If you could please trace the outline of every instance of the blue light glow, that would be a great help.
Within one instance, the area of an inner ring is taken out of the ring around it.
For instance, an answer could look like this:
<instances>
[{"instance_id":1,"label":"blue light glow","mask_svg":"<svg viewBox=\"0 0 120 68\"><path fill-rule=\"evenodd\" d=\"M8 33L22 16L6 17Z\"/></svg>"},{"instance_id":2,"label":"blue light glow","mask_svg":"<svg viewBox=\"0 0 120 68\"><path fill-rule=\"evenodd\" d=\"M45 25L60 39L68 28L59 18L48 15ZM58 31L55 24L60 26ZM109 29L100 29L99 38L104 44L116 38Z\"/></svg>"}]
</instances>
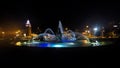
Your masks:
<instances>
[{"instance_id":1,"label":"blue light glow","mask_svg":"<svg viewBox=\"0 0 120 68\"><path fill-rule=\"evenodd\" d=\"M54 47L64 47L64 46L59 44L55 44L55 45L52 46Z\"/></svg>"},{"instance_id":2,"label":"blue light glow","mask_svg":"<svg viewBox=\"0 0 120 68\"><path fill-rule=\"evenodd\" d=\"M48 43L42 43L38 44L38 47L49 47L51 45Z\"/></svg>"}]
</instances>

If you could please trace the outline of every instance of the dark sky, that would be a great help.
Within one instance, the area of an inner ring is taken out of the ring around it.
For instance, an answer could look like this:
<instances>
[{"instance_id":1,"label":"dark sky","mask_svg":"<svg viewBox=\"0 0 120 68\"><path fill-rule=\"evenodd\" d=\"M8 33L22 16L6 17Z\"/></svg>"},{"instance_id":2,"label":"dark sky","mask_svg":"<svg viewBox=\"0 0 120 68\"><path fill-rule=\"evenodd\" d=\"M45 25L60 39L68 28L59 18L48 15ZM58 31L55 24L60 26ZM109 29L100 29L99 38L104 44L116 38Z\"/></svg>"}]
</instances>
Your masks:
<instances>
[{"instance_id":1,"label":"dark sky","mask_svg":"<svg viewBox=\"0 0 120 68\"><path fill-rule=\"evenodd\" d=\"M112 21L119 21L120 17L120 7L119 2L112 2L114 1L108 2L99 2L89 1L84 2L74 1L58 1L60 0L54 1L46 1L44 0L44 3L43 1L27 0L18 0L14 1L4 1L0 2L0 27L7 27L11 26L16 27L16 26L20 27L24 25L27 19L29 19L32 25L33 29L33 30L38 26L43 29L49 27L53 29L56 29L58 25L58 21L61 20L64 27L68 27L72 29L80 27L86 24L91 25L91 24L95 25L96 24L100 25L104 25ZM9 26L4 26L4 25L8 25Z\"/></svg>"}]
</instances>

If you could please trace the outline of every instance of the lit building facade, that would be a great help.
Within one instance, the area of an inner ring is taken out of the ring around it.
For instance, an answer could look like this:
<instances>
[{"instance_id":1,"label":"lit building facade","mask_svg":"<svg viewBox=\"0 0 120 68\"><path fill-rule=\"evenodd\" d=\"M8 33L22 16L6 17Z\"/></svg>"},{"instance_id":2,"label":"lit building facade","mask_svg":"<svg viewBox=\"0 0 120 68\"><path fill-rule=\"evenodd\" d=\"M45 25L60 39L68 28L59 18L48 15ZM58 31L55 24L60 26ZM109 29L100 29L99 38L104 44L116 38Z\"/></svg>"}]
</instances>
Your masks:
<instances>
[{"instance_id":1,"label":"lit building facade","mask_svg":"<svg viewBox=\"0 0 120 68\"><path fill-rule=\"evenodd\" d=\"M26 25L26 36L31 36L32 31L31 30L31 25L29 20L27 20Z\"/></svg>"}]
</instances>

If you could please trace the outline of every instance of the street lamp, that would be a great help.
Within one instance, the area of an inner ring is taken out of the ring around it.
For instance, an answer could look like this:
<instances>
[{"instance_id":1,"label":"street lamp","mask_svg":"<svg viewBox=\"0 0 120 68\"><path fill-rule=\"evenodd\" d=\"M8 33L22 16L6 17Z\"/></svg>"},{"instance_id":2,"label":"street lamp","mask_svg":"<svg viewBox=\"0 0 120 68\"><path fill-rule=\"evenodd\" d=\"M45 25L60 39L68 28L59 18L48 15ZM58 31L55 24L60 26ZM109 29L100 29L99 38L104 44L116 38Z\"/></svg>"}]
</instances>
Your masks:
<instances>
[{"instance_id":1,"label":"street lamp","mask_svg":"<svg viewBox=\"0 0 120 68\"><path fill-rule=\"evenodd\" d=\"M2 36L4 39L5 33L5 32L2 32Z\"/></svg>"},{"instance_id":2,"label":"street lamp","mask_svg":"<svg viewBox=\"0 0 120 68\"><path fill-rule=\"evenodd\" d=\"M2 34L5 34L5 32L2 32Z\"/></svg>"},{"instance_id":3,"label":"street lamp","mask_svg":"<svg viewBox=\"0 0 120 68\"><path fill-rule=\"evenodd\" d=\"M89 33L90 33L89 29L88 32Z\"/></svg>"},{"instance_id":4,"label":"street lamp","mask_svg":"<svg viewBox=\"0 0 120 68\"><path fill-rule=\"evenodd\" d=\"M96 33L96 32L98 29L96 26L94 29L93 27L94 33L94 37Z\"/></svg>"},{"instance_id":5,"label":"street lamp","mask_svg":"<svg viewBox=\"0 0 120 68\"><path fill-rule=\"evenodd\" d=\"M16 37L20 36L21 31L19 30L18 30L14 33L16 33Z\"/></svg>"},{"instance_id":6,"label":"street lamp","mask_svg":"<svg viewBox=\"0 0 120 68\"><path fill-rule=\"evenodd\" d=\"M90 27L88 26L87 24L86 28Z\"/></svg>"},{"instance_id":7,"label":"street lamp","mask_svg":"<svg viewBox=\"0 0 120 68\"><path fill-rule=\"evenodd\" d=\"M92 29L95 31L96 31L99 29L97 28Z\"/></svg>"},{"instance_id":8,"label":"street lamp","mask_svg":"<svg viewBox=\"0 0 120 68\"><path fill-rule=\"evenodd\" d=\"M23 36L26 37L26 34L24 32Z\"/></svg>"}]
</instances>

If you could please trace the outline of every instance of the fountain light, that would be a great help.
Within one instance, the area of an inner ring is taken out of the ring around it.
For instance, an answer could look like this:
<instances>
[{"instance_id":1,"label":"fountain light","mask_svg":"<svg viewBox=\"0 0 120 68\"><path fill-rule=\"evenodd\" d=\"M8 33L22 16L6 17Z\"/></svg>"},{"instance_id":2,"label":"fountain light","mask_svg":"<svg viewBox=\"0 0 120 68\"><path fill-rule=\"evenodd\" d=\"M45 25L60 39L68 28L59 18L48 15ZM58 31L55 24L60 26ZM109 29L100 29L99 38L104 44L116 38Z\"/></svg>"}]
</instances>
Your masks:
<instances>
[{"instance_id":1,"label":"fountain light","mask_svg":"<svg viewBox=\"0 0 120 68\"><path fill-rule=\"evenodd\" d=\"M56 45L53 45L53 47L63 47L63 45L58 44L54 44Z\"/></svg>"}]
</instances>

